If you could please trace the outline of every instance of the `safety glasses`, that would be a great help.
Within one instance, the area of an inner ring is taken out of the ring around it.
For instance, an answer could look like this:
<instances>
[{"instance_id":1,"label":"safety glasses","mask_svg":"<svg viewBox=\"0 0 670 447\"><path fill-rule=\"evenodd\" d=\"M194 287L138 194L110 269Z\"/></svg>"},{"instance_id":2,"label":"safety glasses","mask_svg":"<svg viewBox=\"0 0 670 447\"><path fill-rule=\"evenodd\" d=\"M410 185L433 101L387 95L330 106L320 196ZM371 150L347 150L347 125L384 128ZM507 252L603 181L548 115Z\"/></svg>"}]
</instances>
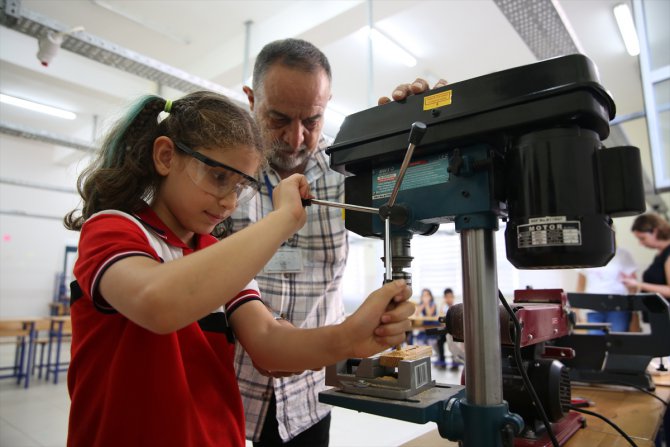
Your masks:
<instances>
[{"instance_id":1,"label":"safety glasses","mask_svg":"<svg viewBox=\"0 0 670 447\"><path fill-rule=\"evenodd\" d=\"M174 141L176 147L182 152L192 157L186 168L187 173L193 182L204 191L217 197L222 198L230 194L231 192L235 192L238 205L247 201L257 193L260 189L260 183L252 177L238 170L210 158L190 148L184 144Z\"/></svg>"}]
</instances>

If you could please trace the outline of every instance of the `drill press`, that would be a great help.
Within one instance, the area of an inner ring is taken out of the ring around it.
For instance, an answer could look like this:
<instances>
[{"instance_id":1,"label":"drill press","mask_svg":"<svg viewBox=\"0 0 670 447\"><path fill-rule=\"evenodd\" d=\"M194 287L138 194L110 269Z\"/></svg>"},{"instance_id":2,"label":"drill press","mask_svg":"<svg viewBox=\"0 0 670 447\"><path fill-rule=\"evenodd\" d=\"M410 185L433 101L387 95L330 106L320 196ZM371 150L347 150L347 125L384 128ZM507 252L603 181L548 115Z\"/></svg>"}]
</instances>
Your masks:
<instances>
[{"instance_id":1,"label":"drill press","mask_svg":"<svg viewBox=\"0 0 670 447\"><path fill-rule=\"evenodd\" d=\"M344 379L355 378L362 363L357 359L332 374L336 388L320 394L321 402L419 423L436 421L442 437L461 441L465 447L508 445L525 427L522 417L510 411L503 397L501 347L494 237L500 218L507 222L505 235L507 257L516 268L533 269L589 267L606 265L615 252L611 217L639 214L645 210L639 150L634 147L604 148L601 142L609 135L609 120L615 116L615 104L598 80L596 66L584 55L569 55L478 77L347 116L329 152L331 167L345 174L345 203L380 211L346 214L346 228L360 235L386 239L387 276L411 280L411 237L435 233L440 223L453 222L461 238L461 260L463 268L463 330L466 352L465 387L436 385L424 390L418 387L410 399L366 395L367 383L364 379L354 392L341 384ZM426 134L408 158L407 142L412 123L425 123ZM379 372L374 364L362 369Z\"/></svg>"}]
</instances>

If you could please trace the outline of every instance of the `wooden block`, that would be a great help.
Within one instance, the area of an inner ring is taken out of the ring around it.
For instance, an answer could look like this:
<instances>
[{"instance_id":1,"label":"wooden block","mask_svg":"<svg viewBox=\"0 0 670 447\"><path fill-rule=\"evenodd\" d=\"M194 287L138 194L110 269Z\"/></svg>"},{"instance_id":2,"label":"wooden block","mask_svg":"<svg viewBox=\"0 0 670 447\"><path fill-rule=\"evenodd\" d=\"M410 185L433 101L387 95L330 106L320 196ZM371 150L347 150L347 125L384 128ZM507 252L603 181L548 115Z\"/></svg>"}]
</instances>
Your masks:
<instances>
[{"instance_id":1,"label":"wooden block","mask_svg":"<svg viewBox=\"0 0 670 447\"><path fill-rule=\"evenodd\" d=\"M413 360L425 357L430 357L432 354L432 347L424 345L409 345L400 349L395 349L384 353L380 355L379 362L381 366L392 367L397 367L400 361L405 360Z\"/></svg>"}]
</instances>

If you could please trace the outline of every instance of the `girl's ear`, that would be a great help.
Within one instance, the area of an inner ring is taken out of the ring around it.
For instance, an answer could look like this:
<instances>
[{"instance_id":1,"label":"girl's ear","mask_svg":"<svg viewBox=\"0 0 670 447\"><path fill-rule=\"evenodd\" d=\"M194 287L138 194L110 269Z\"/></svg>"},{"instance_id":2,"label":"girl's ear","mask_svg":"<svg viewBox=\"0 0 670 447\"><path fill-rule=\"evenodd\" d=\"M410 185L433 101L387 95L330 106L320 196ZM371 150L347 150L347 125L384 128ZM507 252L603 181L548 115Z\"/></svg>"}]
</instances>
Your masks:
<instances>
[{"instance_id":1,"label":"girl's ear","mask_svg":"<svg viewBox=\"0 0 670 447\"><path fill-rule=\"evenodd\" d=\"M153 148L153 160L155 168L158 174L162 176L167 176L174 164L175 156L174 144L171 139L165 136L160 136L154 141Z\"/></svg>"}]
</instances>

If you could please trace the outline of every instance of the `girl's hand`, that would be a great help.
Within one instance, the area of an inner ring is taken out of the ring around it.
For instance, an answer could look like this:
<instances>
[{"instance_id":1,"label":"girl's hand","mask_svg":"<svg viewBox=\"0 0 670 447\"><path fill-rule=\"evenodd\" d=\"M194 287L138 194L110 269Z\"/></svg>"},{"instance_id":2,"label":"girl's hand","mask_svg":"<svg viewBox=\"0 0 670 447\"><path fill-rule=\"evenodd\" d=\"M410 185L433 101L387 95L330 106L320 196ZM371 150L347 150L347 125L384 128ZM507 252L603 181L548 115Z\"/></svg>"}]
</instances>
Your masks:
<instances>
[{"instance_id":1,"label":"girl's hand","mask_svg":"<svg viewBox=\"0 0 670 447\"><path fill-rule=\"evenodd\" d=\"M274 190L273 195L273 203L275 211L284 212L293 219L294 227L296 231L302 227L306 220L306 211L302 205L301 198L309 198L309 186L304 175L298 174L293 174L280 182Z\"/></svg>"},{"instance_id":2,"label":"girl's hand","mask_svg":"<svg viewBox=\"0 0 670 447\"><path fill-rule=\"evenodd\" d=\"M366 357L382 351L390 347L404 342L407 331L411 330L411 323L408 318L414 313L415 305L408 300L411 296L411 290L404 280L397 280L386 284L372 293L368 297L355 313L342 323L344 336L348 338L347 342L352 350L350 357Z\"/></svg>"}]
</instances>

